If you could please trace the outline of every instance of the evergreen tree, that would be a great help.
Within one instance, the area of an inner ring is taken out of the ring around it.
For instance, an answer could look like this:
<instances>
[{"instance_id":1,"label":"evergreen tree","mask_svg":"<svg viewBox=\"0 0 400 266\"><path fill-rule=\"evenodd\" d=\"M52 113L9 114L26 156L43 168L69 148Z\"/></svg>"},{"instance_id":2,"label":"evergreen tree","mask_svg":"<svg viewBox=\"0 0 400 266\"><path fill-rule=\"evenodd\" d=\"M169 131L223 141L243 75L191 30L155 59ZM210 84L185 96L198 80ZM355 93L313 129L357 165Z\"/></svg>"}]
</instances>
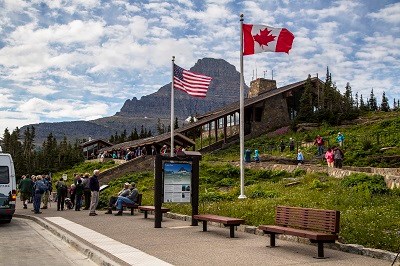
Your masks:
<instances>
[{"instance_id":1,"label":"evergreen tree","mask_svg":"<svg viewBox=\"0 0 400 266\"><path fill-rule=\"evenodd\" d=\"M303 122L308 122L312 121L314 116L313 107L312 85L311 80L311 75L309 75L306 81L303 94L301 95L300 102L299 111L297 116L297 120Z\"/></svg>"},{"instance_id":2,"label":"evergreen tree","mask_svg":"<svg viewBox=\"0 0 400 266\"><path fill-rule=\"evenodd\" d=\"M369 110L369 108L364 102L363 97L364 96L360 95L360 111L365 112Z\"/></svg>"},{"instance_id":3,"label":"evergreen tree","mask_svg":"<svg viewBox=\"0 0 400 266\"><path fill-rule=\"evenodd\" d=\"M109 139L109 142L113 144L116 144L115 141L114 135L111 135Z\"/></svg>"},{"instance_id":4,"label":"evergreen tree","mask_svg":"<svg viewBox=\"0 0 400 266\"><path fill-rule=\"evenodd\" d=\"M139 135L138 135L136 127L134 129L133 136L133 140L135 140L139 139Z\"/></svg>"},{"instance_id":5,"label":"evergreen tree","mask_svg":"<svg viewBox=\"0 0 400 266\"><path fill-rule=\"evenodd\" d=\"M178 121L178 117L175 118L174 129L178 129L179 128Z\"/></svg>"},{"instance_id":6,"label":"evergreen tree","mask_svg":"<svg viewBox=\"0 0 400 266\"><path fill-rule=\"evenodd\" d=\"M33 169L33 162L34 150L35 146L34 143L35 133L35 129L32 125L31 127L27 127L27 128L24 133L23 150L24 166L25 166L23 170L26 172L31 173Z\"/></svg>"},{"instance_id":7,"label":"evergreen tree","mask_svg":"<svg viewBox=\"0 0 400 266\"><path fill-rule=\"evenodd\" d=\"M355 98L356 108L359 109L359 105L358 96L358 91L355 96Z\"/></svg>"},{"instance_id":8,"label":"evergreen tree","mask_svg":"<svg viewBox=\"0 0 400 266\"><path fill-rule=\"evenodd\" d=\"M385 94L385 92L383 92L381 105L380 106L381 111L388 112L390 109L389 102L388 104L388 99Z\"/></svg>"},{"instance_id":9,"label":"evergreen tree","mask_svg":"<svg viewBox=\"0 0 400 266\"><path fill-rule=\"evenodd\" d=\"M372 111L376 111L378 110L377 101L373 91L373 88L371 91L369 102L368 100L369 105L369 109Z\"/></svg>"},{"instance_id":10,"label":"evergreen tree","mask_svg":"<svg viewBox=\"0 0 400 266\"><path fill-rule=\"evenodd\" d=\"M139 137L140 139L145 138L145 134L144 127L145 126L141 125L141 129Z\"/></svg>"},{"instance_id":11,"label":"evergreen tree","mask_svg":"<svg viewBox=\"0 0 400 266\"><path fill-rule=\"evenodd\" d=\"M157 121L157 127L156 125L157 132L159 135L165 133L165 128L164 124L161 123L161 119L159 117Z\"/></svg>"}]
</instances>

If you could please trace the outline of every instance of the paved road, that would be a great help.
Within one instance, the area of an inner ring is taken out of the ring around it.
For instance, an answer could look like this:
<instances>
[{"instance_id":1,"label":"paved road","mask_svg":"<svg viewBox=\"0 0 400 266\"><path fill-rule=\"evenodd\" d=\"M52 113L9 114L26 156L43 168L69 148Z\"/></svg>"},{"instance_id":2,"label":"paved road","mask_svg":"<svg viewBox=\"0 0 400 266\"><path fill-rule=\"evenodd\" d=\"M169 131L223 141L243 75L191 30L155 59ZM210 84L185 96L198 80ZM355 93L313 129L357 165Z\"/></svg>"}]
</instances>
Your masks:
<instances>
[{"instance_id":1,"label":"paved road","mask_svg":"<svg viewBox=\"0 0 400 266\"><path fill-rule=\"evenodd\" d=\"M22 219L14 217L10 224L0 224L0 266L27 265L38 265L38 263L44 265L65 266L74 265L91 266L96 264L66 243L60 240L47 230L42 227L35 222L27 219Z\"/></svg>"}]
</instances>

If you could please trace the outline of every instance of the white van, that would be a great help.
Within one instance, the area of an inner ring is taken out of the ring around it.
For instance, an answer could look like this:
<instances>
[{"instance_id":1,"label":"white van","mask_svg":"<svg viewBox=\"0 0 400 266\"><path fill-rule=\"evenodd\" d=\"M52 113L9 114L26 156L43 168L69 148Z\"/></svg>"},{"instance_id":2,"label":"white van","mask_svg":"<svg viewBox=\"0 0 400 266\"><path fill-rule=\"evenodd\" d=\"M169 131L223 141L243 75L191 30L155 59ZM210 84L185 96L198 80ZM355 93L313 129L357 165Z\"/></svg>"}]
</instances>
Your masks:
<instances>
[{"instance_id":1,"label":"white van","mask_svg":"<svg viewBox=\"0 0 400 266\"><path fill-rule=\"evenodd\" d=\"M4 222L8 223L10 222L15 211L16 201L16 180L15 175L14 164L11 155L4 153L0 153L0 222Z\"/></svg>"}]
</instances>

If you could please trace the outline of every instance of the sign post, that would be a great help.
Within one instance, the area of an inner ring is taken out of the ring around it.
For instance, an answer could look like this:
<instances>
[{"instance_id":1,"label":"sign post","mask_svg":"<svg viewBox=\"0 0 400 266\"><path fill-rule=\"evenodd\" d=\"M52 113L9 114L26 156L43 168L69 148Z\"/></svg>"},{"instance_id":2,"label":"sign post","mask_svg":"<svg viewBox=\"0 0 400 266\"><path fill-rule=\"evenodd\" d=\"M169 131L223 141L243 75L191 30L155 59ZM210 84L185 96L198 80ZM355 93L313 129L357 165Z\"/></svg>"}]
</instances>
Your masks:
<instances>
[{"instance_id":1,"label":"sign post","mask_svg":"<svg viewBox=\"0 0 400 266\"><path fill-rule=\"evenodd\" d=\"M172 157L167 155L157 155L155 159L155 185L154 196L155 218L155 228L161 228L162 216L161 208L163 202L191 203L192 207L192 216L198 214L199 190L199 162L201 159L201 154L198 152L188 151L184 151ZM197 227L198 224L197 220L192 219L192 225Z\"/></svg>"}]
</instances>

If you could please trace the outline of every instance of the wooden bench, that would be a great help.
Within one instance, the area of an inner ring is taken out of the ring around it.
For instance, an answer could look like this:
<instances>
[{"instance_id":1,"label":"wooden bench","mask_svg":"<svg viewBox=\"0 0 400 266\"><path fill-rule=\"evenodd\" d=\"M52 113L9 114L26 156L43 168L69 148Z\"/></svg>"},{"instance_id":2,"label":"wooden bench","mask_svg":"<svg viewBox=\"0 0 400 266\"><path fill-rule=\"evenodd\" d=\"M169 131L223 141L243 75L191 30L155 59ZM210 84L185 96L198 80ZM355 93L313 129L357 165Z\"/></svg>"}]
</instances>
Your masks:
<instances>
[{"instance_id":1,"label":"wooden bench","mask_svg":"<svg viewBox=\"0 0 400 266\"><path fill-rule=\"evenodd\" d=\"M276 208L275 225L261 225L257 228L264 231L264 233L270 235L270 246L275 248L275 234L284 234L307 238L313 243L318 243L318 256L314 258L324 258L324 250L323 243L334 243L338 238L339 228L340 212L335 210L326 210L296 207L278 206Z\"/></svg>"},{"instance_id":2,"label":"wooden bench","mask_svg":"<svg viewBox=\"0 0 400 266\"><path fill-rule=\"evenodd\" d=\"M131 215L134 215L134 209L138 209L138 208L142 203L142 194L138 194L137 203L129 204L131 203L123 203L122 206L127 208L131 210Z\"/></svg>"},{"instance_id":3,"label":"wooden bench","mask_svg":"<svg viewBox=\"0 0 400 266\"><path fill-rule=\"evenodd\" d=\"M147 219L148 217L148 213L149 211L153 211L154 213L155 209L155 206L139 206L138 209L144 212L144 218ZM161 211L162 213L166 213L170 211L170 209L169 208L161 207Z\"/></svg>"},{"instance_id":4,"label":"wooden bench","mask_svg":"<svg viewBox=\"0 0 400 266\"><path fill-rule=\"evenodd\" d=\"M230 228L230 237L234 239L234 232L235 226L240 226L238 225L245 223L244 219L234 218L221 216L210 214L197 214L199 215L195 215L192 217L198 221L202 221L203 225L203 231L207 231L207 223L208 221L222 223L225 227L229 226Z\"/></svg>"}]
</instances>

